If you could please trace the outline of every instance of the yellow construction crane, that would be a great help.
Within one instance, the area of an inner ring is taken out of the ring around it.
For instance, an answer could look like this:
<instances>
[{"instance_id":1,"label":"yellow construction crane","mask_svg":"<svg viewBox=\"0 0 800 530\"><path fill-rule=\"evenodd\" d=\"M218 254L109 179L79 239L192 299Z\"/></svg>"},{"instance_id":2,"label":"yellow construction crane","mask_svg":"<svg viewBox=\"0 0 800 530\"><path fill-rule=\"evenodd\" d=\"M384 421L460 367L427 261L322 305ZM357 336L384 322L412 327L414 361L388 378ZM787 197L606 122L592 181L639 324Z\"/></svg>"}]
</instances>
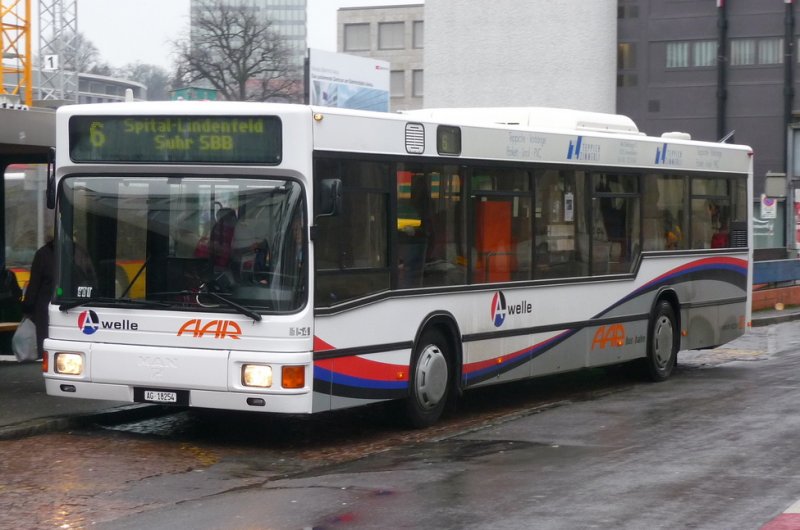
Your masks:
<instances>
[{"instance_id":1,"label":"yellow construction crane","mask_svg":"<svg viewBox=\"0 0 800 530\"><path fill-rule=\"evenodd\" d=\"M32 106L32 59L31 0L0 0L0 48L2 55L0 62L0 96L7 95L18 96L25 105Z\"/></svg>"}]
</instances>

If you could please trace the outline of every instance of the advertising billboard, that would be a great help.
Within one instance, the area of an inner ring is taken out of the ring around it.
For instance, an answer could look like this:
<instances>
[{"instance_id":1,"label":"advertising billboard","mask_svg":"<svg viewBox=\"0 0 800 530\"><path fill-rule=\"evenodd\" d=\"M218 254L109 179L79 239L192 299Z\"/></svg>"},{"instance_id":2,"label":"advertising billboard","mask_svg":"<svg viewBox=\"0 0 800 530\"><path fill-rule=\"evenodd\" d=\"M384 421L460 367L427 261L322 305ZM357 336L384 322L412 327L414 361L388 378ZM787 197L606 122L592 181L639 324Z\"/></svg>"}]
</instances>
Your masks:
<instances>
[{"instance_id":1,"label":"advertising billboard","mask_svg":"<svg viewBox=\"0 0 800 530\"><path fill-rule=\"evenodd\" d=\"M309 90L311 105L389 112L390 85L390 66L388 62L359 56L309 49Z\"/></svg>"}]
</instances>

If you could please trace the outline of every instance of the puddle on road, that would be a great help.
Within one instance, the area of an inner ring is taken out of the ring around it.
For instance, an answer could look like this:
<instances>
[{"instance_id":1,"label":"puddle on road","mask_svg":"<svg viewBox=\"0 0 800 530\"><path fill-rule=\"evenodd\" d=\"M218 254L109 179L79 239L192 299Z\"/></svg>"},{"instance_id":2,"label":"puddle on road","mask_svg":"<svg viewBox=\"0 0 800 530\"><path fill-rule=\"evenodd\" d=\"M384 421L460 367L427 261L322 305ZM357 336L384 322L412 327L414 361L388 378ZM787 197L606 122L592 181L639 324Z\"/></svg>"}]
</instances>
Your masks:
<instances>
[{"instance_id":1,"label":"puddle on road","mask_svg":"<svg viewBox=\"0 0 800 530\"><path fill-rule=\"evenodd\" d=\"M683 367L704 368L713 367L736 361L763 361L769 359L769 355L766 351L731 348L723 348L725 347L707 350L693 350L680 352L678 358L678 364Z\"/></svg>"}]
</instances>

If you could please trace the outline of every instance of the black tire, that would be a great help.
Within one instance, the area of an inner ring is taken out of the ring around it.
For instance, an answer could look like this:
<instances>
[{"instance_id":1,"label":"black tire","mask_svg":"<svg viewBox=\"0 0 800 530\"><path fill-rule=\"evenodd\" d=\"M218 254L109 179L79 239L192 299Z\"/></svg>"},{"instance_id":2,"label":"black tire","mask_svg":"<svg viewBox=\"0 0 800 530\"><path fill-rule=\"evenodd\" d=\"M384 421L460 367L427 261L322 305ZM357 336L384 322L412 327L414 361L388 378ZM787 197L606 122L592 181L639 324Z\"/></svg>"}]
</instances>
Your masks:
<instances>
[{"instance_id":1,"label":"black tire","mask_svg":"<svg viewBox=\"0 0 800 530\"><path fill-rule=\"evenodd\" d=\"M643 361L644 375L652 381L657 382L663 381L670 377L676 363L680 340L676 317L671 304L664 300L660 300L655 307L649 325L647 341L647 356Z\"/></svg>"},{"instance_id":2,"label":"black tire","mask_svg":"<svg viewBox=\"0 0 800 530\"><path fill-rule=\"evenodd\" d=\"M442 334L435 330L428 330L423 333L413 354L409 382L409 395L406 400L406 417L410 426L416 428L423 428L434 424L441 416L448 400L452 380L452 357L450 353L448 343Z\"/></svg>"}]
</instances>

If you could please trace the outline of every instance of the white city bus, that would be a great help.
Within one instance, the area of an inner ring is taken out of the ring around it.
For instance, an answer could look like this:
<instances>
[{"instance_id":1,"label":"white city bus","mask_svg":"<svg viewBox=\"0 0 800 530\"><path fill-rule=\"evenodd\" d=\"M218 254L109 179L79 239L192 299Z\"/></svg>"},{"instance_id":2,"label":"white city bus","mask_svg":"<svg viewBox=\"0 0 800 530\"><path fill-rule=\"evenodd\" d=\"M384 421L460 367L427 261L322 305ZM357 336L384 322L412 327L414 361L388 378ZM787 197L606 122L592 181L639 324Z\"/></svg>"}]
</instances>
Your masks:
<instances>
[{"instance_id":1,"label":"white city bus","mask_svg":"<svg viewBox=\"0 0 800 530\"><path fill-rule=\"evenodd\" d=\"M626 117L548 109L466 109L387 114L265 103L173 102L62 106L57 115L57 288L52 301L44 374L49 395L280 413L311 413L394 399L405 400L409 421L418 427L436 422L448 400L473 387L634 360L649 379L664 380L672 372L679 349L719 346L745 332L750 318L752 151L743 146L693 141L680 133L648 138Z\"/></svg>"}]
</instances>

